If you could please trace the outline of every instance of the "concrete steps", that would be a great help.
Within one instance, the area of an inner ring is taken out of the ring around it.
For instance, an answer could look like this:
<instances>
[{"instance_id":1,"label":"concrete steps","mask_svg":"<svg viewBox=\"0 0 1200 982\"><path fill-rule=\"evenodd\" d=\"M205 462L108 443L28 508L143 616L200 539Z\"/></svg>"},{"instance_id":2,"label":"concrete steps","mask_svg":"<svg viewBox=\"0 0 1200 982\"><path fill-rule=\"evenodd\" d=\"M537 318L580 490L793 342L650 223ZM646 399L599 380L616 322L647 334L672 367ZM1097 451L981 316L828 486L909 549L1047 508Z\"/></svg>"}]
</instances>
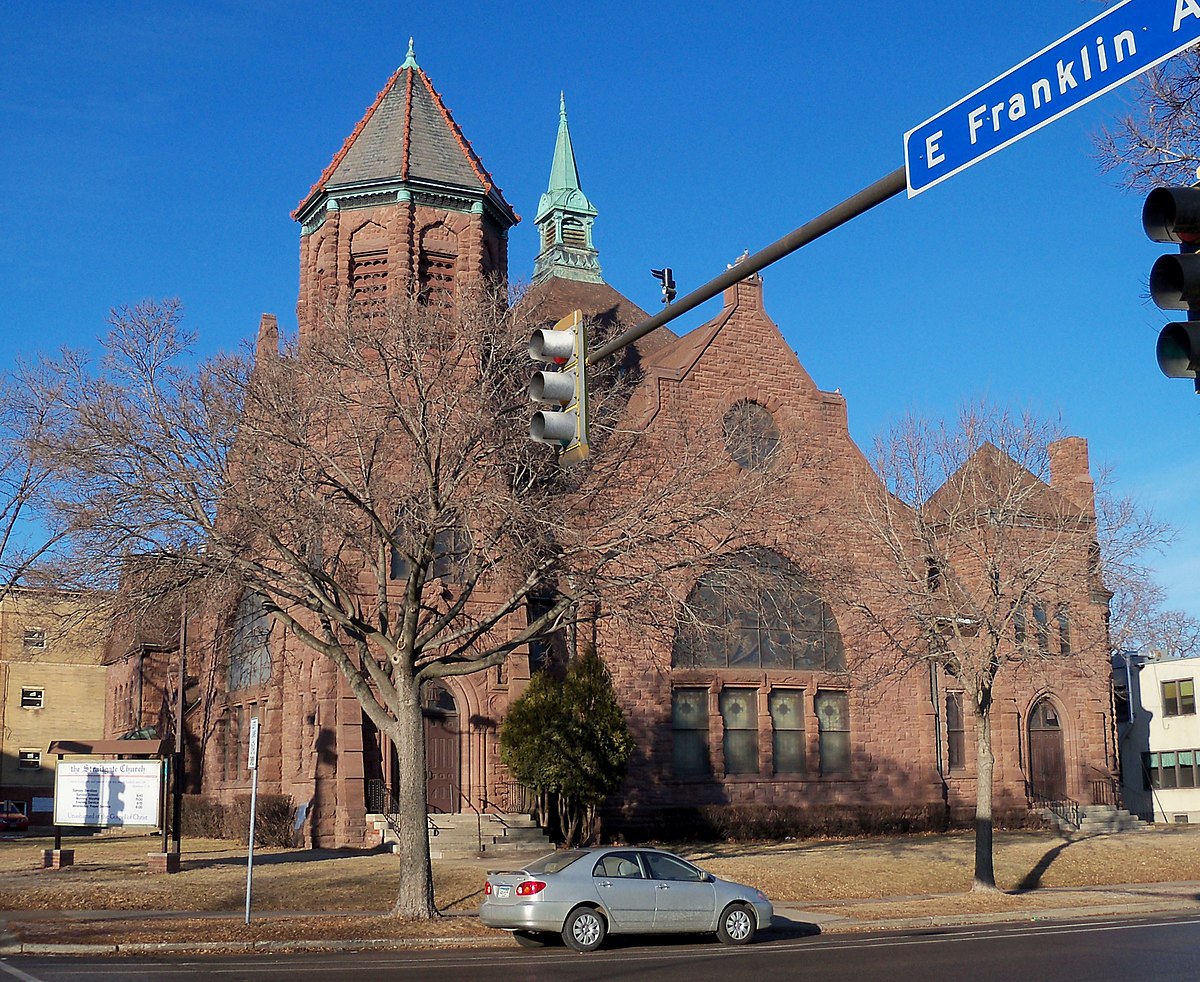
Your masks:
<instances>
[{"instance_id":1,"label":"concrete steps","mask_svg":"<svg viewBox=\"0 0 1200 982\"><path fill-rule=\"evenodd\" d=\"M456 814L432 813L428 816L431 859L468 858L549 852L555 847L530 815L477 814L469 812ZM388 817L380 814L367 814L367 822L379 843L396 847L397 836Z\"/></svg>"},{"instance_id":2,"label":"concrete steps","mask_svg":"<svg viewBox=\"0 0 1200 982\"><path fill-rule=\"evenodd\" d=\"M1049 824L1061 831L1086 835L1109 834L1143 830L1149 827L1147 823L1130 814L1127 810L1110 805L1080 805L1080 821L1078 826L1065 820L1049 809L1041 809L1040 812Z\"/></svg>"}]
</instances>

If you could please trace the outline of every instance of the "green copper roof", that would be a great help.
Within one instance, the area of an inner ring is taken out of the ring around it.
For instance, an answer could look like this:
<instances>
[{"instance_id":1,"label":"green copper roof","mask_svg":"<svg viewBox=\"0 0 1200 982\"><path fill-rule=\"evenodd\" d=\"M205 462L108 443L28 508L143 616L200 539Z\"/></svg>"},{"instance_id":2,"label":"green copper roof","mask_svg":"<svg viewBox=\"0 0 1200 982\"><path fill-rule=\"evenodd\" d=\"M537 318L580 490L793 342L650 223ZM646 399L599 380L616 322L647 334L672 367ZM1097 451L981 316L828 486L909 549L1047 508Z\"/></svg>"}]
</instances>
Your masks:
<instances>
[{"instance_id":1,"label":"green copper roof","mask_svg":"<svg viewBox=\"0 0 1200 982\"><path fill-rule=\"evenodd\" d=\"M588 216L596 216L596 211L581 189L578 172L569 130L564 95L560 92L560 119L554 155L547 192L541 197L535 222L539 222L550 211L557 208Z\"/></svg>"},{"instance_id":2,"label":"green copper roof","mask_svg":"<svg viewBox=\"0 0 1200 982\"><path fill-rule=\"evenodd\" d=\"M603 283L597 252L592 241L592 225L597 212L581 189L568 124L564 97L560 92L560 119L548 189L541 197L535 219L542 247L535 261L533 279L536 284L553 277L591 283Z\"/></svg>"}]
</instances>

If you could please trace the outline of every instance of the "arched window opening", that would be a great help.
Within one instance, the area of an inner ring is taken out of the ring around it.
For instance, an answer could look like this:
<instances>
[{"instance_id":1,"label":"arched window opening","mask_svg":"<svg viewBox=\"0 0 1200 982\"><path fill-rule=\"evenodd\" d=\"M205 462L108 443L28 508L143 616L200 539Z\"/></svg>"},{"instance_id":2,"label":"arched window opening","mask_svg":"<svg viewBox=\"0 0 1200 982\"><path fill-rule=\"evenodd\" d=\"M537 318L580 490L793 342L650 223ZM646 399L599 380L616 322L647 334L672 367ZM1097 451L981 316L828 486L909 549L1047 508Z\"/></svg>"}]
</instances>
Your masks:
<instances>
[{"instance_id":1,"label":"arched window opening","mask_svg":"<svg viewBox=\"0 0 1200 982\"><path fill-rule=\"evenodd\" d=\"M350 292L352 301L358 303L380 301L386 296L388 277L388 257L386 233L382 227L373 223L369 223L356 231L351 238L350 277Z\"/></svg>"},{"instance_id":2,"label":"arched window opening","mask_svg":"<svg viewBox=\"0 0 1200 982\"><path fill-rule=\"evenodd\" d=\"M562 240L565 246L582 249L587 248L587 237L586 230L583 224L577 220L565 219L562 225Z\"/></svg>"},{"instance_id":3,"label":"arched window opening","mask_svg":"<svg viewBox=\"0 0 1200 982\"><path fill-rule=\"evenodd\" d=\"M446 225L436 225L426 230L421 237L418 268L419 291L422 302L434 306L452 306L455 297L458 256L459 252L457 238Z\"/></svg>"},{"instance_id":4,"label":"arched window opening","mask_svg":"<svg viewBox=\"0 0 1200 982\"><path fill-rule=\"evenodd\" d=\"M271 678L272 670L269 642L271 627L270 617L264 609L262 595L248 591L243 596L235 615L231 640L227 684L229 692L261 684Z\"/></svg>"},{"instance_id":5,"label":"arched window opening","mask_svg":"<svg viewBox=\"0 0 1200 982\"><path fill-rule=\"evenodd\" d=\"M689 594L673 646L672 666L678 668L753 668L843 671L846 663L840 631L828 605L806 589L801 573L788 560L763 548L733 555L727 566L704 575Z\"/></svg>"},{"instance_id":6,"label":"arched window opening","mask_svg":"<svg viewBox=\"0 0 1200 982\"><path fill-rule=\"evenodd\" d=\"M732 459L745 469L759 471L768 469L780 445L780 432L771 413L764 407L754 401L744 400L735 404L725 415L723 424L726 449Z\"/></svg>"}]
</instances>

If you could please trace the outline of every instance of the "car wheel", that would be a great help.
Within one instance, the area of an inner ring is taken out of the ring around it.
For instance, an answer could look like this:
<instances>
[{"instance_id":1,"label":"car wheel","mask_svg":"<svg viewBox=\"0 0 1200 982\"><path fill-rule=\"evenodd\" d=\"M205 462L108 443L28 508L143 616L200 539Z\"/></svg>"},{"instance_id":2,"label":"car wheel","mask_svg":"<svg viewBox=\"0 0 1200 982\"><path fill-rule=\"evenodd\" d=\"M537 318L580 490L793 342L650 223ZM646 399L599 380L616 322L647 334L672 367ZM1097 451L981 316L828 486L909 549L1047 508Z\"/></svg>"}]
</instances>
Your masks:
<instances>
[{"instance_id":1,"label":"car wheel","mask_svg":"<svg viewBox=\"0 0 1200 982\"><path fill-rule=\"evenodd\" d=\"M551 937L541 932L519 931L512 931L513 937L519 946L529 948L538 948L547 946Z\"/></svg>"},{"instance_id":2,"label":"car wheel","mask_svg":"<svg viewBox=\"0 0 1200 982\"><path fill-rule=\"evenodd\" d=\"M603 915L592 907L581 907L573 910L567 918L562 931L562 936L565 943L576 951L589 952L596 950L603 942L607 933L607 927Z\"/></svg>"},{"instance_id":3,"label":"car wheel","mask_svg":"<svg viewBox=\"0 0 1200 982\"><path fill-rule=\"evenodd\" d=\"M718 939L725 944L737 945L749 943L754 936L756 929L755 916L751 908L744 904L736 903L726 908L722 914L718 925L717 932Z\"/></svg>"}]
</instances>

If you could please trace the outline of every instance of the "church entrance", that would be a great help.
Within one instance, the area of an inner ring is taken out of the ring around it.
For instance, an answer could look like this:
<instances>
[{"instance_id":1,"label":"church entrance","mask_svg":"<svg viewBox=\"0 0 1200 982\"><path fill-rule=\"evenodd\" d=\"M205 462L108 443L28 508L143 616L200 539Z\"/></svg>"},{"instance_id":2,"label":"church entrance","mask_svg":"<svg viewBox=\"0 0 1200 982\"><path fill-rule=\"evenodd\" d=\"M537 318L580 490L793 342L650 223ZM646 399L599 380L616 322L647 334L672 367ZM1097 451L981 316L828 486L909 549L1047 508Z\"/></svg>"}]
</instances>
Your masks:
<instances>
[{"instance_id":1,"label":"church entrance","mask_svg":"<svg viewBox=\"0 0 1200 982\"><path fill-rule=\"evenodd\" d=\"M1066 782L1063 732L1057 710L1049 699L1042 698L1034 707L1030 715L1028 731L1029 741L1030 781L1033 792L1049 800L1062 800L1066 798Z\"/></svg>"},{"instance_id":2,"label":"church entrance","mask_svg":"<svg viewBox=\"0 0 1200 982\"><path fill-rule=\"evenodd\" d=\"M422 697L427 768L427 806L430 811L450 813L459 811L460 787L460 750L457 706L453 694L443 685L435 681L425 684Z\"/></svg>"}]
</instances>

